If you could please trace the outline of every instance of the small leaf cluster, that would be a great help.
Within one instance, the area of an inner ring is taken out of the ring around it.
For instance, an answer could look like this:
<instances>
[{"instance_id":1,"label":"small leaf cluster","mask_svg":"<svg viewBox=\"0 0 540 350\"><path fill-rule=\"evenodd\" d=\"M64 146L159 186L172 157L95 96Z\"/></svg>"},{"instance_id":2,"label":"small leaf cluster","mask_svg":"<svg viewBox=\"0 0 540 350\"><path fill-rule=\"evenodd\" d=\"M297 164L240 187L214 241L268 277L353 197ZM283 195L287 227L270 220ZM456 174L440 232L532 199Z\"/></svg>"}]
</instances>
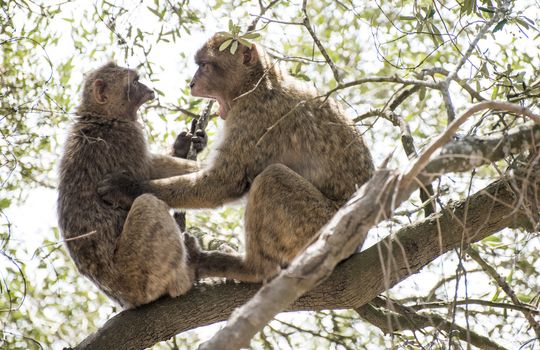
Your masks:
<instances>
[{"instance_id":1,"label":"small leaf cluster","mask_svg":"<svg viewBox=\"0 0 540 350\"><path fill-rule=\"evenodd\" d=\"M250 31L244 34L240 35L240 26L233 24L232 20L229 20L229 32L222 31L217 33L217 34L227 38L219 47L219 51L223 51L229 48L230 53L233 54L237 51L239 43L247 47L251 47L252 43L250 40L257 39L261 34Z\"/></svg>"}]
</instances>

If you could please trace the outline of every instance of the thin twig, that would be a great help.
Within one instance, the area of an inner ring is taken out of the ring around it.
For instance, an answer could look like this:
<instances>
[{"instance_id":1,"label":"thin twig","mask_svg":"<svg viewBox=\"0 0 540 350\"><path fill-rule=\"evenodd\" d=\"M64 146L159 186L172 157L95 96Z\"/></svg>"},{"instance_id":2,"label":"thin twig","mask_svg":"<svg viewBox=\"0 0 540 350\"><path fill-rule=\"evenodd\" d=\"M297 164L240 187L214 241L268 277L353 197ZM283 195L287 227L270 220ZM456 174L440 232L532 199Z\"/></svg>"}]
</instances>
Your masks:
<instances>
[{"instance_id":1,"label":"thin twig","mask_svg":"<svg viewBox=\"0 0 540 350\"><path fill-rule=\"evenodd\" d=\"M274 0L270 2L267 6L264 6L261 0L259 0L260 13L259 13L248 27L247 30L248 32L253 31L255 30L258 22L269 9L279 2L279 0Z\"/></svg>"},{"instance_id":2,"label":"thin twig","mask_svg":"<svg viewBox=\"0 0 540 350\"><path fill-rule=\"evenodd\" d=\"M476 47L480 39L485 35L492 25L499 21L503 12L507 9L505 8L499 9L489 21L485 23L469 46L469 47L462 57L458 64L456 66L454 70L448 75L446 80L448 81L454 80L457 76L457 74L462 67L469 58Z\"/></svg>"},{"instance_id":3,"label":"thin twig","mask_svg":"<svg viewBox=\"0 0 540 350\"><path fill-rule=\"evenodd\" d=\"M442 301L437 301L433 302L416 304L409 307L415 310L429 309L440 308L446 308L454 304L459 305L479 305L486 306L494 308L498 308L507 309L525 312L529 312L532 314L540 315L540 310L536 309L533 305L523 303L519 304L511 304L507 303L495 302L479 299L468 299L464 300L459 300L450 302Z\"/></svg>"},{"instance_id":4,"label":"thin twig","mask_svg":"<svg viewBox=\"0 0 540 350\"><path fill-rule=\"evenodd\" d=\"M525 305L521 302L515 293L502 276L500 276L496 270L486 262L474 248L470 247L467 252L472 259L476 261L489 276L499 285L512 301L516 305L522 307L521 311L534 331L538 339L540 339L540 324L534 318L530 310L527 310Z\"/></svg>"},{"instance_id":5,"label":"thin twig","mask_svg":"<svg viewBox=\"0 0 540 350\"><path fill-rule=\"evenodd\" d=\"M342 82L337 68L319 39L314 31L308 16L307 11L307 0L303 0L302 9L303 15L304 13L303 23L306 29L307 29L316 45L330 67L332 71L335 80L339 83Z\"/></svg>"}]
</instances>

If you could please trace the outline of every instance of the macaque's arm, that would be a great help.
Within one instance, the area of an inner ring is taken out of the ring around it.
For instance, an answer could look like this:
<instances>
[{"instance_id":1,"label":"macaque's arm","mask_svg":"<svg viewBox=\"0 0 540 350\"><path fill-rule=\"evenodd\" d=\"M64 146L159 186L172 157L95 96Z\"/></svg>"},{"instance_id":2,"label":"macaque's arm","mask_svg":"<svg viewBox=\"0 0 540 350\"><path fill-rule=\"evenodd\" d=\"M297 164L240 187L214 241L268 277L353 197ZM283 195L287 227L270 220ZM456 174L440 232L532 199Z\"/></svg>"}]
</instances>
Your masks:
<instances>
[{"instance_id":1,"label":"macaque's arm","mask_svg":"<svg viewBox=\"0 0 540 350\"><path fill-rule=\"evenodd\" d=\"M192 173L200 170L200 169L196 161L192 161L175 157L164 155L152 154L151 157L152 166L151 167L150 179L160 179L165 178Z\"/></svg>"},{"instance_id":2,"label":"macaque's arm","mask_svg":"<svg viewBox=\"0 0 540 350\"><path fill-rule=\"evenodd\" d=\"M246 192L248 183L244 172L239 169L219 169L211 167L211 168L203 170L190 174L154 180L141 184L142 192L151 193L166 202L169 206L177 208L214 208L219 206L226 202L239 198Z\"/></svg>"}]
</instances>

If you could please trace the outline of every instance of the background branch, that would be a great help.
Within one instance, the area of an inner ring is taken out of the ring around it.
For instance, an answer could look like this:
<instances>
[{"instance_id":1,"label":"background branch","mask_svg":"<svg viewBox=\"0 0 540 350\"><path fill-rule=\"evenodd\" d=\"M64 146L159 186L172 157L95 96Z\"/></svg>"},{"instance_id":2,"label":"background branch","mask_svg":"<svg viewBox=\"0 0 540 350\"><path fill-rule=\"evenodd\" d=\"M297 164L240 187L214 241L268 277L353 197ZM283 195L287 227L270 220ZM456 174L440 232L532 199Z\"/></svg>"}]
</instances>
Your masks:
<instances>
[{"instance_id":1,"label":"background branch","mask_svg":"<svg viewBox=\"0 0 540 350\"><path fill-rule=\"evenodd\" d=\"M451 332L461 340L467 342L481 349L492 350L504 350L505 348L486 337L451 322L439 315L433 314L420 314L409 308L392 301L382 299L377 296L371 303L355 309L361 318L380 328L385 333L392 333L405 330L420 330L425 328L432 327L442 330L448 333Z\"/></svg>"},{"instance_id":2,"label":"background branch","mask_svg":"<svg viewBox=\"0 0 540 350\"><path fill-rule=\"evenodd\" d=\"M520 311L523 313L529 324L534 331L538 339L540 339L540 324L535 320L533 315L522 303L519 299L516 294L504 279L504 278L499 275L496 270L485 261L476 250L471 247L467 250L467 254L480 265L483 270L496 282L512 301L515 305L523 307Z\"/></svg>"}]
</instances>

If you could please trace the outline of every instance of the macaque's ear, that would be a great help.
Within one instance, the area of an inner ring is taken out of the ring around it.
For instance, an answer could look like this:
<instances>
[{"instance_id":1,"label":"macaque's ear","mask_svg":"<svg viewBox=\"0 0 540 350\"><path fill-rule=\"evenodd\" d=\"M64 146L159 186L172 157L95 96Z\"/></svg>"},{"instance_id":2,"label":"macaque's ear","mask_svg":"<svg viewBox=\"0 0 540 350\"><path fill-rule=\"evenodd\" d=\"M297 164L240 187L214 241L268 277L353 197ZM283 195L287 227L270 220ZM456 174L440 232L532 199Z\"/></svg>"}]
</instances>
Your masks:
<instances>
[{"instance_id":1,"label":"macaque's ear","mask_svg":"<svg viewBox=\"0 0 540 350\"><path fill-rule=\"evenodd\" d=\"M255 44L252 44L250 48L243 46L243 64L246 65L251 66L258 62L259 57L258 56L257 50Z\"/></svg>"},{"instance_id":2,"label":"macaque's ear","mask_svg":"<svg viewBox=\"0 0 540 350\"><path fill-rule=\"evenodd\" d=\"M106 83L104 80L100 79L96 79L93 84L93 88L94 96L95 99L98 104L104 104L107 102L108 98L105 93Z\"/></svg>"}]
</instances>

